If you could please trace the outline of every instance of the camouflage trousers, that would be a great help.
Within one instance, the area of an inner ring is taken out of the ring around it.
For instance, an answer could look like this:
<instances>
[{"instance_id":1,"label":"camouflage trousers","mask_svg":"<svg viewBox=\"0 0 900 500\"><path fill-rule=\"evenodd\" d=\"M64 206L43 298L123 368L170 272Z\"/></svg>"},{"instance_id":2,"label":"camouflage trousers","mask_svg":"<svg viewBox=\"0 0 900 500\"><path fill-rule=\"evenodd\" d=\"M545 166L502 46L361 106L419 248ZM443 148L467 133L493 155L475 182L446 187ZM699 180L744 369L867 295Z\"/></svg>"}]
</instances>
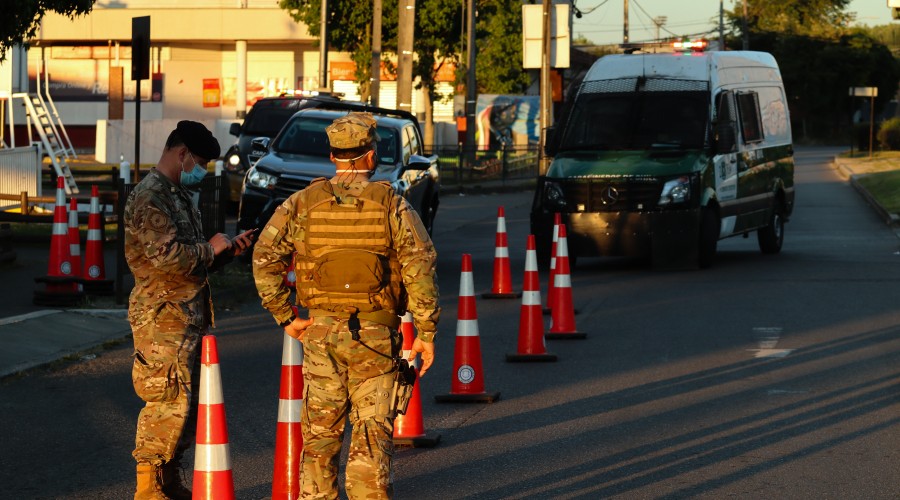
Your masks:
<instances>
[{"instance_id":1,"label":"camouflage trousers","mask_svg":"<svg viewBox=\"0 0 900 500\"><path fill-rule=\"evenodd\" d=\"M303 333L304 359L304 400L301 420L304 444L302 456L301 487L301 498L338 499L337 481L338 465L344 433L345 421L349 417L352 427L351 440L345 473L346 477L345 488L350 499L384 499L392 497L391 461L393 452L393 419L376 415L360 419L356 412L376 405L373 391L359 390L364 381L391 373L394 368L391 358L399 347L399 332L379 324L361 320L360 339L366 346L352 339L347 327L347 321L330 317L316 317L314 323ZM379 355L365 346L383 354Z\"/></svg>"},{"instance_id":2,"label":"camouflage trousers","mask_svg":"<svg viewBox=\"0 0 900 500\"><path fill-rule=\"evenodd\" d=\"M198 394L191 388L199 386L200 364L198 346L203 334L199 328L186 325L182 322L161 316L153 322L133 330L135 350L132 377L135 392L146 403L138 418L133 457L139 462L158 464L180 459L183 454L193 443L196 433Z\"/></svg>"}]
</instances>

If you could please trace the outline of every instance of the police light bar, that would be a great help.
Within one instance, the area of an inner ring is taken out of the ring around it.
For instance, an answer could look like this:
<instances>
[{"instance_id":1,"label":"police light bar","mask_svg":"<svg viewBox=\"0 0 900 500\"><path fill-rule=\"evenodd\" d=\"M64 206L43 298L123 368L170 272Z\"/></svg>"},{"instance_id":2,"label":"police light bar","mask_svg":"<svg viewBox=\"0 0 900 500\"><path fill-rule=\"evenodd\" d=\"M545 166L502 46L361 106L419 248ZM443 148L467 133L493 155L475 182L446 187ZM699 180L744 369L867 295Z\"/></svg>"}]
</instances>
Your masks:
<instances>
[{"instance_id":1,"label":"police light bar","mask_svg":"<svg viewBox=\"0 0 900 500\"><path fill-rule=\"evenodd\" d=\"M674 42L673 47L677 50L690 51L688 50L697 51L703 51L709 45L706 39L700 39L702 40Z\"/></svg>"}]
</instances>

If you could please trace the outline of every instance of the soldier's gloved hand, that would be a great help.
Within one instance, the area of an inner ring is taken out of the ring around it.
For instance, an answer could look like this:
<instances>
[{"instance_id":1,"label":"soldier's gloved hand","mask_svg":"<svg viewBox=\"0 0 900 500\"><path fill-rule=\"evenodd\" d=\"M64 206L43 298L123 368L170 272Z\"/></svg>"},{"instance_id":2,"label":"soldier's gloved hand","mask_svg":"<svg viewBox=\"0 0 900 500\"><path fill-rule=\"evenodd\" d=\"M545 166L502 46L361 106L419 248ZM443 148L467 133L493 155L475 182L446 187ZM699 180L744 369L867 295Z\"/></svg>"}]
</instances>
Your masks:
<instances>
[{"instance_id":1,"label":"soldier's gloved hand","mask_svg":"<svg viewBox=\"0 0 900 500\"><path fill-rule=\"evenodd\" d=\"M308 326L309 326L313 323L312 319L295 318L293 321L284 328L284 332L288 335L298 340L302 341L302 336Z\"/></svg>"},{"instance_id":2,"label":"soldier's gloved hand","mask_svg":"<svg viewBox=\"0 0 900 500\"><path fill-rule=\"evenodd\" d=\"M217 257L219 255L223 252L231 248L232 244L230 238L226 235L222 233L217 233L209 239L209 243L213 246L214 253Z\"/></svg>"},{"instance_id":3,"label":"soldier's gloved hand","mask_svg":"<svg viewBox=\"0 0 900 500\"><path fill-rule=\"evenodd\" d=\"M419 376L423 376L433 363L434 359L434 342L424 342L420 339L416 338L413 343L410 353L407 360L412 364L413 361L418 353L421 353L422 357L422 365L419 369Z\"/></svg>"}]
</instances>

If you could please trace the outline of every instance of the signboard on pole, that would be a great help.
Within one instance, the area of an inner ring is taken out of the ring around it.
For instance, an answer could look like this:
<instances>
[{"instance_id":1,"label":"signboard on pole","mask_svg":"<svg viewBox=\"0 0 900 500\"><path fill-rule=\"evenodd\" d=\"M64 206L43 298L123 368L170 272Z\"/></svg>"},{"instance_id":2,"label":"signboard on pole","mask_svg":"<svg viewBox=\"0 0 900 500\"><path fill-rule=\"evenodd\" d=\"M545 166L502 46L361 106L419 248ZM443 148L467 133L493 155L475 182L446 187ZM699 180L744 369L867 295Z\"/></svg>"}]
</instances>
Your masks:
<instances>
[{"instance_id":1,"label":"signboard on pole","mask_svg":"<svg viewBox=\"0 0 900 500\"><path fill-rule=\"evenodd\" d=\"M522 6L523 22L523 67L527 69L541 69L542 48L543 14L542 4L527 4ZM569 56L571 38L569 31L569 4L556 4L551 11L551 43L550 66L554 68L566 68L570 67Z\"/></svg>"},{"instance_id":2,"label":"signboard on pole","mask_svg":"<svg viewBox=\"0 0 900 500\"><path fill-rule=\"evenodd\" d=\"M878 87L851 87L849 91L849 96L864 97L878 97Z\"/></svg>"}]
</instances>

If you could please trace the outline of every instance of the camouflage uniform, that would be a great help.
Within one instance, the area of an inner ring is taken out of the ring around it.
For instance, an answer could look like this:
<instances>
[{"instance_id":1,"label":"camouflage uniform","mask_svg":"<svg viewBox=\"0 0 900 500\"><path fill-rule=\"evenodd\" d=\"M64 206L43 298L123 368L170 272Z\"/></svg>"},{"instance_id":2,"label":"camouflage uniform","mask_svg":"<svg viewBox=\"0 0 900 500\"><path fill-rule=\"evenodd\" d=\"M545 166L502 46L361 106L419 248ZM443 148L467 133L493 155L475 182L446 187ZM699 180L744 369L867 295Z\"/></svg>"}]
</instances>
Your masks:
<instances>
[{"instance_id":1,"label":"camouflage uniform","mask_svg":"<svg viewBox=\"0 0 900 500\"><path fill-rule=\"evenodd\" d=\"M436 255L433 245L418 216L405 200L394 193L388 184L363 182L329 183L320 178L304 190L294 194L280 206L260 235L253 256L254 277L263 306L269 310L279 324L285 324L293 317L288 291L282 279L296 253L297 286L301 306L309 308L309 301L316 302L310 314L314 321L303 333L305 393L301 420L304 443L301 478L301 497L306 498L337 498L338 461L343 439L345 421L349 416L352 426L351 443L346 470L346 490L349 498L390 498L392 494L391 461L393 450L393 417L378 414L372 387L395 372L393 359L401 345L398 330L383 323L360 318L360 341L353 340L348 328L346 295L340 293L306 294L300 290L311 280L310 269L303 264L313 252L342 251L341 235L358 243L370 241L368 231L386 233L392 261L389 268L398 270L397 287L388 286L370 296L368 304L356 304L394 317L410 308L422 342L433 342L440 311L435 269ZM335 205L354 204L367 189L380 192L388 202L384 218L387 227L359 226L356 233L339 234L317 246L311 239L317 226L322 231L337 230L326 222L311 222L308 202L320 189L333 190ZM333 302L320 300L323 296L335 298Z\"/></svg>"},{"instance_id":2,"label":"camouflage uniform","mask_svg":"<svg viewBox=\"0 0 900 500\"><path fill-rule=\"evenodd\" d=\"M213 249L203 236L199 211L193 206L190 191L176 184L154 169L136 186L127 201L124 214L126 260L136 280L129 300L129 321L132 327L135 348L132 375L135 391L146 403L138 419L134 457L137 461L159 465L178 458L192 443L196 425L191 423L196 420L197 394L191 389L199 383L197 348L201 338L212 323L212 307L207 272L216 260Z\"/></svg>"}]
</instances>

